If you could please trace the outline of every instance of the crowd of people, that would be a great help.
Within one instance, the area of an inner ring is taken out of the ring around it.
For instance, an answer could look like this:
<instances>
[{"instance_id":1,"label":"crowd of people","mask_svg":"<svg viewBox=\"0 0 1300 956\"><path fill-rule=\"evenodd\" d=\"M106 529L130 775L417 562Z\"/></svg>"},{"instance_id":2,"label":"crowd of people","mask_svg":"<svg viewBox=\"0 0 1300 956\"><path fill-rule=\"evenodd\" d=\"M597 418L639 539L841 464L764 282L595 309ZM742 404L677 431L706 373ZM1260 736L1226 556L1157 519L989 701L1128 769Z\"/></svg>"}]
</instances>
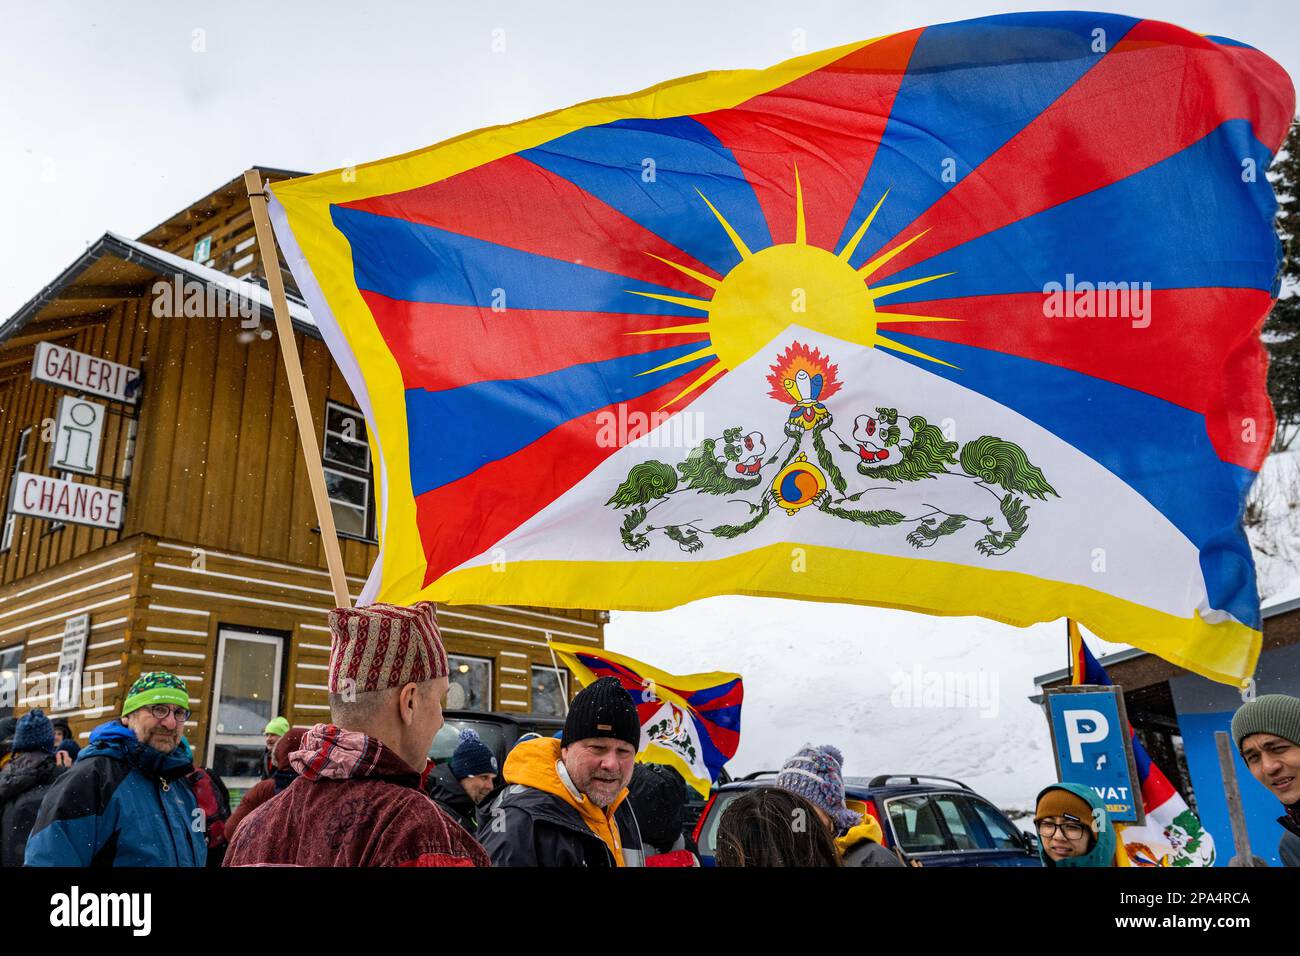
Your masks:
<instances>
[{"instance_id":1,"label":"crowd of people","mask_svg":"<svg viewBox=\"0 0 1300 956\"><path fill-rule=\"evenodd\" d=\"M231 811L228 791L218 775L198 765L183 731L192 703L183 680L166 672L147 672L130 686L119 717L94 729L80 749L66 723L49 720L39 708L0 723L0 866L449 866L602 867L698 865L697 851L684 827L687 793L685 780L671 767L636 762L642 731L633 699L615 678L600 679L577 693L558 736L523 735L498 767L498 756L471 730L464 730L450 759L435 766L426 757L443 722L441 706L450 678L432 603L406 607L379 605L334 611L329 618L333 642L328 686L332 722L304 729L277 717L267 725L263 777ZM788 759L770 785L750 787L728 804L718 824L713 858L720 867L827 866L901 867L905 858L884 841L879 821L846 801L841 751L809 744ZM1274 693L1244 704L1232 721L1232 736L1251 774L1283 804L1281 857L1288 866L1300 865L1300 699ZM1039 793L1034 818L1044 867L1101 867L1115 865L1117 831L1091 788L1058 782Z\"/></svg>"}]
</instances>

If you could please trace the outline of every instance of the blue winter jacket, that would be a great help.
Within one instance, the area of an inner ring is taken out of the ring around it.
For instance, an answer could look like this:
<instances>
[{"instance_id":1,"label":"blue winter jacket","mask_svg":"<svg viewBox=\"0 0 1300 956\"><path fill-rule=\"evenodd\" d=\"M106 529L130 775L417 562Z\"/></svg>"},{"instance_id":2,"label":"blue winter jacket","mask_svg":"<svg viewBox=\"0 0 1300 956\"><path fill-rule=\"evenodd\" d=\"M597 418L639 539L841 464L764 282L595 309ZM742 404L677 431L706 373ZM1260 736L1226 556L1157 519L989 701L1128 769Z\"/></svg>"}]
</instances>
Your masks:
<instances>
[{"instance_id":1,"label":"blue winter jacket","mask_svg":"<svg viewBox=\"0 0 1300 956\"><path fill-rule=\"evenodd\" d=\"M170 866L202 867L206 860L206 836L195 796L183 778L194 768L180 747L168 755L138 742L132 730L115 720L94 729L72 768L57 781L45 798L27 844L25 866Z\"/></svg>"}]
</instances>

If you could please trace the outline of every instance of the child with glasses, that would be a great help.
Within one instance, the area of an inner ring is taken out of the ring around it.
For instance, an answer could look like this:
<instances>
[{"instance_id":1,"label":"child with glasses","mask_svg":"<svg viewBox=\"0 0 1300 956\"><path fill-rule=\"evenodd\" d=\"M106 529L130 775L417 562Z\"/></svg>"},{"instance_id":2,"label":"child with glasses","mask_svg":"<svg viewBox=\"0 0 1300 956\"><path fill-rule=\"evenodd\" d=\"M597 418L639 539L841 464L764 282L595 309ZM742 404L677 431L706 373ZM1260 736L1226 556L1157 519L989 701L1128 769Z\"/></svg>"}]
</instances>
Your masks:
<instances>
[{"instance_id":1,"label":"child with glasses","mask_svg":"<svg viewBox=\"0 0 1300 956\"><path fill-rule=\"evenodd\" d=\"M1038 796L1034 820L1040 843L1040 857L1045 867L1113 867L1116 848L1116 833L1103 804L1091 789L1078 784L1062 783L1047 787Z\"/></svg>"}]
</instances>

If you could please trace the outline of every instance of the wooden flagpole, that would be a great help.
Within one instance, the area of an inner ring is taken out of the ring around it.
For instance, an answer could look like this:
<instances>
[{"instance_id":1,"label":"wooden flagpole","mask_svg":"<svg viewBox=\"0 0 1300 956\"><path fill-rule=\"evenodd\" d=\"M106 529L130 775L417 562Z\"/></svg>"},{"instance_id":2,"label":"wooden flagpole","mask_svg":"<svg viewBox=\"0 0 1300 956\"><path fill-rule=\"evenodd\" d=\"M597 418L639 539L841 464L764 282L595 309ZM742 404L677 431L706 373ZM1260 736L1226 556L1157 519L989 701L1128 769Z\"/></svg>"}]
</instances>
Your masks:
<instances>
[{"instance_id":1,"label":"wooden flagpole","mask_svg":"<svg viewBox=\"0 0 1300 956\"><path fill-rule=\"evenodd\" d=\"M245 171L244 177L256 230L258 252L266 275L271 296L277 336L289 384L300 442L305 460L336 605L343 609L352 606L332 510L326 489L321 457L279 266L277 248L269 218L266 191L256 168Z\"/></svg>"}]
</instances>

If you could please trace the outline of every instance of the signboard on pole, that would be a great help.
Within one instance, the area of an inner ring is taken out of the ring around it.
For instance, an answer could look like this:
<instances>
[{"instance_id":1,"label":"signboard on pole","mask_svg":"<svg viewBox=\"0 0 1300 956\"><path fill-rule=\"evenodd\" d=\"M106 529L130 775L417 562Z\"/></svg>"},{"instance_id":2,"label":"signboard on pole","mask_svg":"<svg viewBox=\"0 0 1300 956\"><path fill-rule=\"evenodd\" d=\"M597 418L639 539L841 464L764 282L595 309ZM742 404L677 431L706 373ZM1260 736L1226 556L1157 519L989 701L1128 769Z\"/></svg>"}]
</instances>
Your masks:
<instances>
[{"instance_id":1,"label":"signboard on pole","mask_svg":"<svg viewBox=\"0 0 1300 956\"><path fill-rule=\"evenodd\" d=\"M1119 686L1081 685L1047 689L1046 694L1053 748L1059 780L1089 787L1097 794L1113 822L1145 825L1145 814L1122 692Z\"/></svg>"},{"instance_id":2,"label":"signboard on pole","mask_svg":"<svg viewBox=\"0 0 1300 956\"><path fill-rule=\"evenodd\" d=\"M80 696L82 674L89 629L89 614L83 614L69 619L65 622L52 710L68 709L75 706Z\"/></svg>"},{"instance_id":3,"label":"signboard on pole","mask_svg":"<svg viewBox=\"0 0 1300 956\"><path fill-rule=\"evenodd\" d=\"M43 475L20 471L15 476L11 509L13 513L57 521L110 529L121 529L124 517L124 492Z\"/></svg>"},{"instance_id":4,"label":"signboard on pole","mask_svg":"<svg viewBox=\"0 0 1300 956\"><path fill-rule=\"evenodd\" d=\"M106 406L74 396L64 396L59 400L56 424L55 452L52 465L56 469L90 475L98 473L100 445Z\"/></svg>"},{"instance_id":5,"label":"signboard on pole","mask_svg":"<svg viewBox=\"0 0 1300 956\"><path fill-rule=\"evenodd\" d=\"M131 404L136 402L136 382L140 376L139 370L48 342L41 342L36 345L33 359L31 379Z\"/></svg>"}]
</instances>

